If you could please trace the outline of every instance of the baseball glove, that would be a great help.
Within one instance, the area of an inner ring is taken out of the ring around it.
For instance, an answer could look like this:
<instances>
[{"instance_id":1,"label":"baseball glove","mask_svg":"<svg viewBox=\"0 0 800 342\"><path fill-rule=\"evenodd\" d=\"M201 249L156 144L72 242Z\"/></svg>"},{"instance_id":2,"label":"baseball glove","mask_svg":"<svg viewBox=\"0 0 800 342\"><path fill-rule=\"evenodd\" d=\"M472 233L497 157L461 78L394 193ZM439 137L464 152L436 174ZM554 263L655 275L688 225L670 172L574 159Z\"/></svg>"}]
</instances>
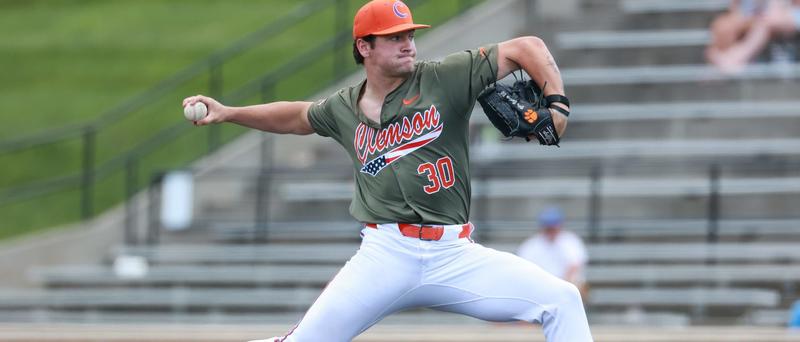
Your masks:
<instances>
[{"instance_id":1,"label":"baseball glove","mask_svg":"<svg viewBox=\"0 0 800 342\"><path fill-rule=\"evenodd\" d=\"M487 88L479 95L477 99L491 123L506 137L522 137L530 142L530 136L534 136L543 145L554 145L558 146L560 139L553 123L551 108L568 116L569 112L559 107L548 108L550 102L560 102L569 106L569 100L564 95L552 95L545 97L542 91L533 80L520 80L510 86L501 84L495 84Z\"/></svg>"}]
</instances>

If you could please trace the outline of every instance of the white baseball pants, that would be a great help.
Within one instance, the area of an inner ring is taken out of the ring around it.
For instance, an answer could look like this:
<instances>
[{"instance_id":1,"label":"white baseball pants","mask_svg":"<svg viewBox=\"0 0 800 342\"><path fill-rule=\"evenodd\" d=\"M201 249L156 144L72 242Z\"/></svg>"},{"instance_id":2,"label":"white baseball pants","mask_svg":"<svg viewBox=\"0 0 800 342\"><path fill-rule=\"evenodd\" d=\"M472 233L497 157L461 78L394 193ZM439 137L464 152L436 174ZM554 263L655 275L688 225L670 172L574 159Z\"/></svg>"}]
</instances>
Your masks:
<instances>
[{"instance_id":1,"label":"white baseball pants","mask_svg":"<svg viewBox=\"0 0 800 342\"><path fill-rule=\"evenodd\" d=\"M484 320L498 322L521 321L541 323L547 342L587 342L592 340L586 316L580 295L575 286L544 271L534 264L512 254L488 248L452 233L445 233L441 241L426 241L401 235L396 224L380 224L377 229L363 228L361 247L332 280L296 327L282 339L287 342L345 342L351 340L385 317L397 311L414 307L422 307L468 315ZM447 226L447 230L461 230L460 226Z\"/></svg>"}]
</instances>

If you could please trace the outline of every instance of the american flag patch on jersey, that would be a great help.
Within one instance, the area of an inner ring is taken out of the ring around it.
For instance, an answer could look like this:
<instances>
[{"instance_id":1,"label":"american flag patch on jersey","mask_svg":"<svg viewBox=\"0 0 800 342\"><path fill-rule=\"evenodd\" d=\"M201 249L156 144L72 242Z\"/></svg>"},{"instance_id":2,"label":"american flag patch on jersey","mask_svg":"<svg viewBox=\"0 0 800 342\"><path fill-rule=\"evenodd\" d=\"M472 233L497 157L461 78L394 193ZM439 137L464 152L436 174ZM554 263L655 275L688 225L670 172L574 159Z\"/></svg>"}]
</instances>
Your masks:
<instances>
[{"instance_id":1,"label":"american flag patch on jersey","mask_svg":"<svg viewBox=\"0 0 800 342\"><path fill-rule=\"evenodd\" d=\"M360 172L375 176L383 169L396 160L426 145L440 136L443 126L442 124L430 132L415 139L399 146L388 152L364 164Z\"/></svg>"}]
</instances>

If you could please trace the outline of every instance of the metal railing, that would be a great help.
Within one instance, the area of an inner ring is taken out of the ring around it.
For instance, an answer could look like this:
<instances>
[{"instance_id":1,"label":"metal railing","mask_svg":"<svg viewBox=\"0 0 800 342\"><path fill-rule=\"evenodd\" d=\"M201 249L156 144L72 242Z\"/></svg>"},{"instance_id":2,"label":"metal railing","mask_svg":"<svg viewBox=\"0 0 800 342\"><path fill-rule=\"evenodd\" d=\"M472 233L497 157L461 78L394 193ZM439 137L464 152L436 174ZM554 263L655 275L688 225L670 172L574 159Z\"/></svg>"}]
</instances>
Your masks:
<instances>
[{"instance_id":1,"label":"metal railing","mask_svg":"<svg viewBox=\"0 0 800 342\"><path fill-rule=\"evenodd\" d=\"M223 71L226 61L255 47L263 41L286 31L312 15L328 7L337 5L339 16L346 15L347 7L344 0L321 0L305 2L277 20L250 34L229 46L214 53L207 58L191 65L143 92L101 114L99 118L89 123L61 127L0 142L0 155L45 145L60 143L79 138L81 142L81 170L79 174L61 176L11 187L0 193L0 205L32 198L76 186L82 187L81 204L81 217L85 219L93 215L93 200L91 195L95 181L107 173L115 171L121 165L152 151L155 146L174 139L188 127L182 122L158 131L151 138L108 162L98 165L96 159L97 143L97 133L136 113L170 92L203 75L208 77L208 94L213 97L224 98ZM209 127L208 150L212 151L220 145L218 127ZM337 27L334 32L344 31L347 27ZM297 66L290 66L292 72L297 70Z\"/></svg>"},{"instance_id":2,"label":"metal railing","mask_svg":"<svg viewBox=\"0 0 800 342\"><path fill-rule=\"evenodd\" d=\"M616 225L649 221L673 230L660 232L641 226L639 237L688 237L712 243L718 242L722 235L754 238L760 227L755 227L744 233L728 230L732 221L758 226L760 221L787 226L779 229L765 228L766 234L789 234L800 221L797 213L785 210L778 215L758 212L739 212L730 205L744 196L755 196L765 203L772 201L800 203L800 192L789 189L764 189L764 182L756 181L743 186L735 180L760 179L772 180L788 176L793 179L799 176L800 165L796 162L783 162L754 164L727 162L711 162L682 166L679 171L659 171L663 165L659 163L631 167L626 172L633 171L641 175L653 173L665 181L653 180L654 193L635 191L631 194L614 188L613 181L625 178L598 164L585 168L560 169L559 175L575 181L577 187L586 186L585 191L559 194L555 189L563 188L563 184L552 185L552 189L540 188L520 189L525 194L495 195L504 191L501 185L493 189L497 181L529 179L530 175L520 174L520 169L474 164L472 170L473 204L470 218L479 228L476 237L482 241L491 240L495 234L509 228L524 227L532 234L536 226L536 213L529 211L495 213L496 209L511 201L529 208L571 199L567 205L568 226L579 231L592 243L619 239ZM224 226L223 230L242 230L241 240L259 243L269 241L276 226L287 225L286 217L292 217L297 225L326 222L330 228L350 219L343 204L351 199L352 170L329 166L324 169L277 169L268 164L259 168L223 168L194 179L199 187L228 179L246 179L246 189L257 189L254 193L245 196L232 207L249 212L235 217L195 216L192 229ZM620 207L637 206L643 198L676 208L660 210L660 216L633 215ZM128 244L158 243L161 227L157 218L150 215L145 241L127 240ZM316 209L326 201L335 209L338 202L341 209L338 214L325 213L317 216L312 212L291 211L292 207L305 208L307 203L314 203ZM664 192L663 182L688 178L700 181L691 188L674 188ZM311 182L317 191L327 191L328 199L320 199L312 194L304 197L301 190L291 186ZM158 173L150 185L153 195L146 207L156 208L160 206L158 193L162 174ZM269 144L263 144L261 154L267 158L271 155ZM296 238L316 239L300 231ZM353 222L353 238L357 237L356 229L357 223ZM606 201L615 201L616 206L606 206ZM287 188L292 188L291 198L287 198ZM273 217L276 212L283 218ZM685 202L693 202L688 208Z\"/></svg>"},{"instance_id":3,"label":"metal railing","mask_svg":"<svg viewBox=\"0 0 800 342\"><path fill-rule=\"evenodd\" d=\"M293 75L325 56L333 56L331 70L332 77L329 82L316 82L313 86L306 88L308 96L356 68L346 61L351 51L343 51L350 39L350 10L347 0L318 0L303 2L285 15L203 60L191 65L140 94L110 109L92 122L65 126L0 142L0 156L50 145L64 145L79 140L81 164L78 171L10 186L0 190L0 207L76 188L80 189L80 218L87 219L94 215L96 206L94 193L98 182L124 170L125 196L129 199L140 187L138 176L144 164L142 160L157 152L164 145L186 136L191 126L182 121L170 124L121 153L116 154L99 164L98 134L145 109L160 100L168 100L165 95L203 77L208 77L207 94L230 104L238 104L254 96L265 102L274 98L275 88L286 78ZM265 41L288 30L311 17L333 6L334 24L331 36L271 71L229 92L224 83L224 68L231 59L253 49ZM220 147L222 139L219 125L207 127L207 154ZM463 11L477 1L459 0L459 12ZM407 1L415 5L425 4L428 0Z\"/></svg>"}]
</instances>

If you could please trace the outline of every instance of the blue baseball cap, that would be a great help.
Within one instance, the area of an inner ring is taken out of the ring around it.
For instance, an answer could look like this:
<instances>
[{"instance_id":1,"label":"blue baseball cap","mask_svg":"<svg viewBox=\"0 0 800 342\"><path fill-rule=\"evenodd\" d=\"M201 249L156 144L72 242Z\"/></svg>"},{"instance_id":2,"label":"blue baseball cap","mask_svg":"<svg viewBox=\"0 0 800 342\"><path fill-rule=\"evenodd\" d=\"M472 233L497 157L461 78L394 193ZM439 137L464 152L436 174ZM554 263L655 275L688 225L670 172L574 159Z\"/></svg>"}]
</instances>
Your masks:
<instances>
[{"instance_id":1,"label":"blue baseball cap","mask_svg":"<svg viewBox=\"0 0 800 342\"><path fill-rule=\"evenodd\" d=\"M563 223L564 217L562 211L557 207L549 207L541 211L538 218L539 222L542 227L548 227L559 226Z\"/></svg>"}]
</instances>

